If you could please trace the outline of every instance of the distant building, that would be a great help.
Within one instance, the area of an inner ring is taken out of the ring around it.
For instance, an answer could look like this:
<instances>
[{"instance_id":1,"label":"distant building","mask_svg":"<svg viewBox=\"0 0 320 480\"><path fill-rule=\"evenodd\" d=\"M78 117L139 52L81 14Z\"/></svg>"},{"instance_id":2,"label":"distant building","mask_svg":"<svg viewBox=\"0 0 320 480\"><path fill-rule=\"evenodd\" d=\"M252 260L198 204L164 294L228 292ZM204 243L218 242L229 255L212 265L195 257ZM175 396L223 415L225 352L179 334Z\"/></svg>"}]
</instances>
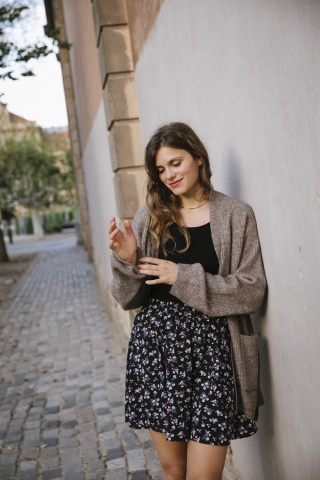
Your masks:
<instances>
[{"instance_id":1,"label":"distant building","mask_svg":"<svg viewBox=\"0 0 320 480\"><path fill-rule=\"evenodd\" d=\"M45 142L49 149L55 152L64 151L70 147L69 126L45 128L40 127L35 121L31 121L21 116L15 114L9 111L5 103L0 102L0 138L12 137L18 140L22 139L27 134L31 132L36 133Z\"/></svg>"},{"instance_id":2,"label":"distant building","mask_svg":"<svg viewBox=\"0 0 320 480\"><path fill-rule=\"evenodd\" d=\"M32 131L36 131L40 128L35 121L31 121L15 114L9 111L6 104L0 102L0 139L7 137L13 137L18 140L22 138L28 132Z\"/></svg>"}]
</instances>

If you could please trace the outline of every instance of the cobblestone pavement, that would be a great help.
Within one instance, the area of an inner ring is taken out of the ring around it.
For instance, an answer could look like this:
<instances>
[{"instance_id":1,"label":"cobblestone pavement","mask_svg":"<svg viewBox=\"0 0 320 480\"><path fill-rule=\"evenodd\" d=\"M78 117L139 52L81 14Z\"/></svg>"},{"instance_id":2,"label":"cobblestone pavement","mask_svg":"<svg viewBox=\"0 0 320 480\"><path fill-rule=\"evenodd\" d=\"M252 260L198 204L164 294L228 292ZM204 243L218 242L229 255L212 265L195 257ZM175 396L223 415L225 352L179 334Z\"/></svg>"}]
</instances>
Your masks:
<instances>
[{"instance_id":1,"label":"cobblestone pavement","mask_svg":"<svg viewBox=\"0 0 320 480\"><path fill-rule=\"evenodd\" d=\"M123 412L125 356L116 339L101 298L92 266L87 262L85 253L78 246L59 250L41 253L10 294L0 310L1 347L0 354L0 480L7 480L88 480L161 479L160 469L147 431L131 431L124 422Z\"/></svg>"}]
</instances>

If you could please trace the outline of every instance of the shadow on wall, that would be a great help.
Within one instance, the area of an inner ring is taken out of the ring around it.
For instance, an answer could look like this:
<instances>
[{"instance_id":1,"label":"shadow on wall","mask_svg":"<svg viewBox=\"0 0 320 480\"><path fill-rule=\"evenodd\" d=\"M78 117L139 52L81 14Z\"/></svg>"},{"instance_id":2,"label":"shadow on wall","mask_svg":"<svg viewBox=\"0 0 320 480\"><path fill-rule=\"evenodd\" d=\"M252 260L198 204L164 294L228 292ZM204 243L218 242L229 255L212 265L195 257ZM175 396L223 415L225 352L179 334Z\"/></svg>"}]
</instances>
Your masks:
<instances>
[{"instance_id":1,"label":"shadow on wall","mask_svg":"<svg viewBox=\"0 0 320 480\"><path fill-rule=\"evenodd\" d=\"M258 312L252 316L255 331L260 334L259 351L260 349L260 366L261 388L265 403L261 408L258 423L259 433L257 436L257 443L260 454L261 470L266 473L268 480L277 480L281 477L280 472L275 471L276 465L274 461L275 449L274 441L273 400L272 383L269 352L268 339L263 334L267 316L267 306L268 292L267 292L262 306Z\"/></svg>"},{"instance_id":2,"label":"shadow on wall","mask_svg":"<svg viewBox=\"0 0 320 480\"><path fill-rule=\"evenodd\" d=\"M263 304L257 313L252 315L252 319L255 332L260 334L260 352L261 388L265 403L261 408L258 422L259 432L257 436L257 444L260 452L261 464L261 471L268 472L268 480L277 480L280 478L275 470L275 463L273 459L275 453L274 438L273 409L273 398L271 372L268 343L268 339L263 335L264 327L267 317L267 305L268 293L267 291ZM244 187L241 176L242 174L240 166L240 162L235 152L230 151L225 158L224 165L224 178L227 191L231 196L240 199L246 199Z\"/></svg>"},{"instance_id":3,"label":"shadow on wall","mask_svg":"<svg viewBox=\"0 0 320 480\"><path fill-rule=\"evenodd\" d=\"M225 178L225 182L226 188L228 193L235 198L240 199L242 198L242 195L241 172L239 165L239 161L237 159L236 154L231 150L226 156L225 161L223 162Z\"/></svg>"}]
</instances>

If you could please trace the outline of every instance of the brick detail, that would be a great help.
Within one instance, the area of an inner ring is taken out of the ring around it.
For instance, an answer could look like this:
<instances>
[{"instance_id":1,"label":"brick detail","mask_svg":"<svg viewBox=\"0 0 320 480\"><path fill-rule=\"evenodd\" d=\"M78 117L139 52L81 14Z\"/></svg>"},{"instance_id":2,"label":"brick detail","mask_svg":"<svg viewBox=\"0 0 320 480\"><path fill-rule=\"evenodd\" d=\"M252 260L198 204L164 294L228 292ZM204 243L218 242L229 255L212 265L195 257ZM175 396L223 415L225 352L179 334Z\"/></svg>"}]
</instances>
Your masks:
<instances>
[{"instance_id":1,"label":"brick detail","mask_svg":"<svg viewBox=\"0 0 320 480\"><path fill-rule=\"evenodd\" d=\"M99 48L99 58L100 64L102 85L104 86L109 73L129 72L133 70L133 66L129 33L127 26L118 26L116 27L107 27L102 29L101 38Z\"/></svg>"},{"instance_id":2,"label":"brick detail","mask_svg":"<svg viewBox=\"0 0 320 480\"><path fill-rule=\"evenodd\" d=\"M102 83L104 91L104 103L108 130L110 131L110 150L113 170L115 174L114 178L118 215L122 218L129 218L133 216L138 207L144 201L143 188L145 181L145 175L142 167L143 161L143 148L140 130L138 101L136 91L135 80L126 4L125 0L93 0L93 10L99 56Z\"/></svg>"},{"instance_id":3,"label":"brick detail","mask_svg":"<svg viewBox=\"0 0 320 480\"><path fill-rule=\"evenodd\" d=\"M99 38L101 33L101 29L105 26L127 24L127 15L126 4L125 0L93 0L93 12L95 25L96 29L96 33L97 43L99 43Z\"/></svg>"},{"instance_id":4,"label":"brick detail","mask_svg":"<svg viewBox=\"0 0 320 480\"><path fill-rule=\"evenodd\" d=\"M125 74L114 74L108 77L108 79L104 93L106 115L108 128L110 129L113 121L120 120L124 120L138 118L139 114L138 103L136 94L135 79L133 73Z\"/></svg>"},{"instance_id":5,"label":"brick detail","mask_svg":"<svg viewBox=\"0 0 320 480\"><path fill-rule=\"evenodd\" d=\"M129 120L127 121L116 121L111 129L109 138L110 142L110 148L113 172L119 170L117 169L128 168L134 166L143 166L144 150L141 137L140 126L140 122L137 120Z\"/></svg>"},{"instance_id":6,"label":"brick detail","mask_svg":"<svg viewBox=\"0 0 320 480\"><path fill-rule=\"evenodd\" d=\"M145 197L145 193L146 175L144 169L140 167L123 169L116 172L114 178L117 205L120 218L130 218L135 214L138 204L142 205Z\"/></svg>"}]
</instances>

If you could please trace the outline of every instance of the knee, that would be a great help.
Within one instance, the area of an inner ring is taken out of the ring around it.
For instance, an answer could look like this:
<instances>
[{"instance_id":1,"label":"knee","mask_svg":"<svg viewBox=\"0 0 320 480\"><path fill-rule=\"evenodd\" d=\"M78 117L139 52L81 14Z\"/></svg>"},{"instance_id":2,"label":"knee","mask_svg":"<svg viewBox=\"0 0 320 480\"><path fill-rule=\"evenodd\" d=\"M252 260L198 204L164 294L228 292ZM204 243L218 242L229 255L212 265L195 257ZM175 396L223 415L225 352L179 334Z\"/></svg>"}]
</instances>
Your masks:
<instances>
[{"instance_id":1,"label":"knee","mask_svg":"<svg viewBox=\"0 0 320 480\"><path fill-rule=\"evenodd\" d=\"M171 464L167 463L161 465L164 476L163 479L166 480L185 480L186 478L186 465L181 464Z\"/></svg>"}]
</instances>

